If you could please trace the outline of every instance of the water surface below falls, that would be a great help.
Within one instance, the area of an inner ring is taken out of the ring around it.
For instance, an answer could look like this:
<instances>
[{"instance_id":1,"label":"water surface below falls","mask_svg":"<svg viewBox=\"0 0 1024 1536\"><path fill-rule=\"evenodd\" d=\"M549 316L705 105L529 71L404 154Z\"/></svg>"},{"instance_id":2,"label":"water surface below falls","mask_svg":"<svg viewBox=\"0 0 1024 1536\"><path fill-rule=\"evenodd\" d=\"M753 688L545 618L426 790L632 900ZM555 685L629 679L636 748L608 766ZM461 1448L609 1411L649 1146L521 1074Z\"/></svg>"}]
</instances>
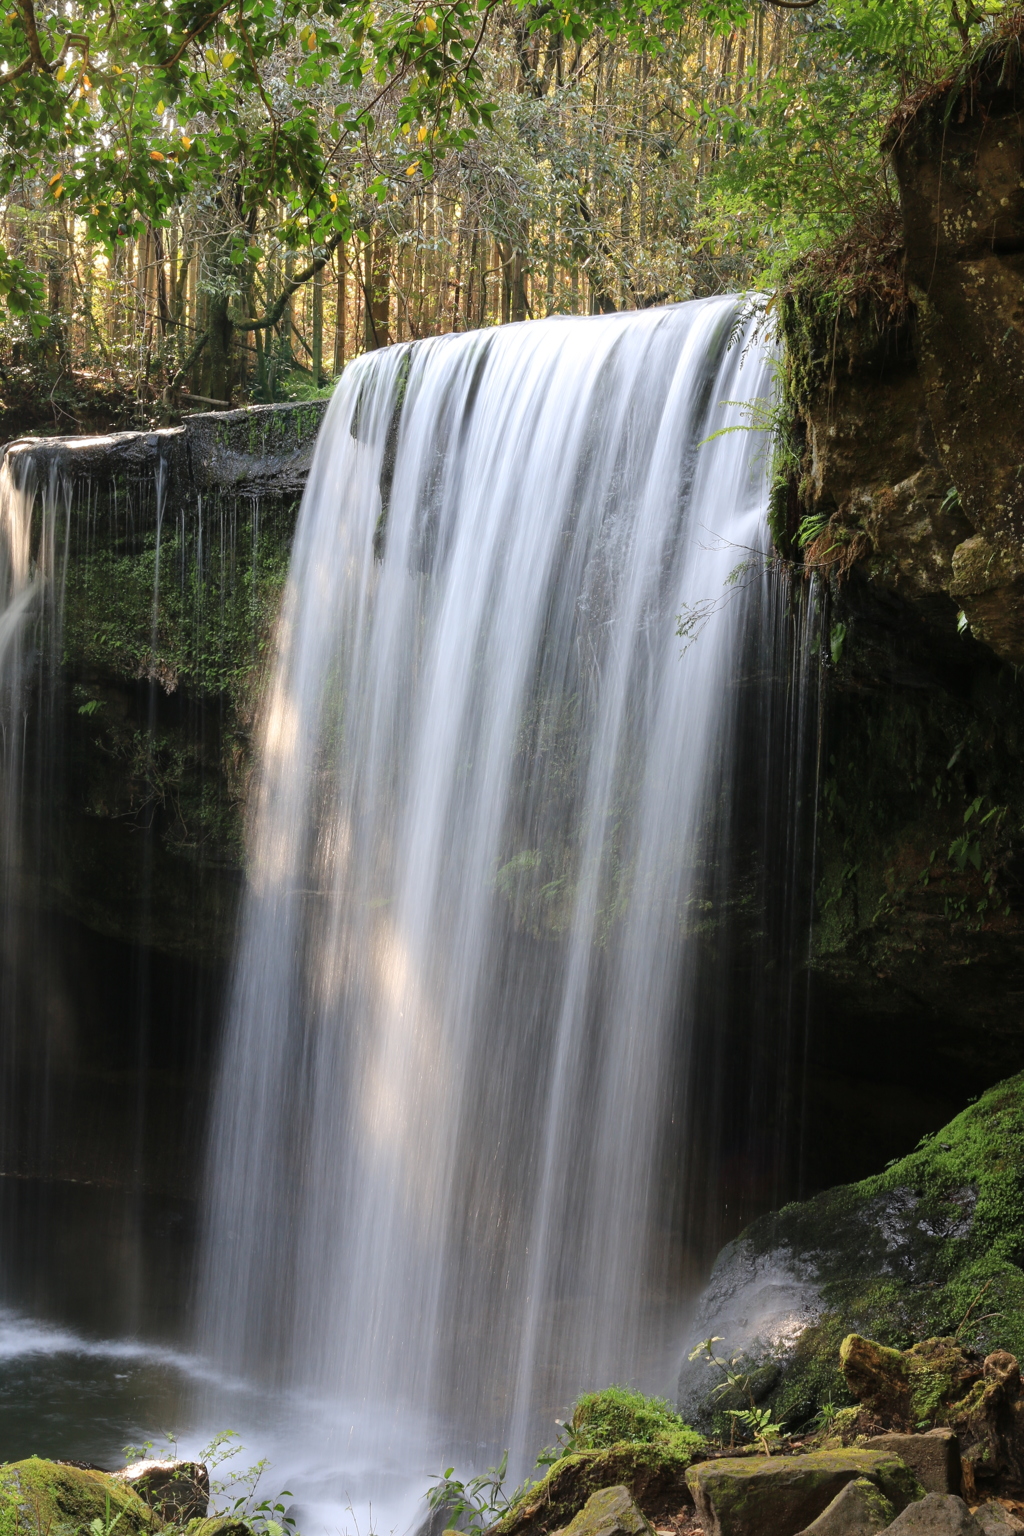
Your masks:
<instances>
[{"instance_id":1,"label":"water surface below falls","mask_svg":"<svg viewBox=\"0 0 1024 1536\"><path fill-rule=\"evenodd\" d=\"M277 656L266 688L249 867L208 1155L194 1353L126 1355L36 1330L36 1352L172 1374L183 1448L211 1429L240 1428L254 1454L269 1453L268 1492L286 1484L300 1498L304 1532L412 1530L424 1516L423 1488L453 1461L466 1474L509 1455L522 1476L580 1391L618 1381L670 1395L685 1347L687 1310L717 1244L771 1203L792 1175L801 1019L793 966L805 912L798 810L813 729L808 610L765 560L770 353L735 297L604 317L556 318L390 347L344 370L319 438L290 561Z\"/></svg>"}]
</instances>

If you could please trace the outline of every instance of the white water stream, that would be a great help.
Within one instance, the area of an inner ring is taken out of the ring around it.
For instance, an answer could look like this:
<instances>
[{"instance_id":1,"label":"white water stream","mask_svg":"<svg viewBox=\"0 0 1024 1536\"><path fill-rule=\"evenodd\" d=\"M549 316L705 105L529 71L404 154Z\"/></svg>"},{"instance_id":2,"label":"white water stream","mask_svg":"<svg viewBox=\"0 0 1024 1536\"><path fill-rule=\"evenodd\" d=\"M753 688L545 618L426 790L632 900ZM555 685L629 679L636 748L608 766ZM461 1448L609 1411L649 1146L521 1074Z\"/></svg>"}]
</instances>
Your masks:
<instances>
[{"instance_id":1,"label":"white water stream","mask_svg":"<svg viewBox=\"0 0 1024 1536\"><path fill-rule=\"evenodd\" d=\"M400 1452L413 1479L460 1454L479 1467L509 1445L520 1473L578 1391L622 1380L671 1391L690 1291L682 1191L692 1179L685 1105L703 1090L691 1080L705 928L736 797L759 789L736 782L734 733L742 656L772 651L777 609L767 602L764 434L715 433L750 421L737 403L769 396L767 355L737 324L741 301L718 298L634 314L534 322L372 353L347 368L324 424L300 517L262 733L250 881L215 1115L202 1295L204 1348L229 1370L339 1407L338 1476L354 1432L364 1466L383 1468Z\"/></svg>"}]
</instances>

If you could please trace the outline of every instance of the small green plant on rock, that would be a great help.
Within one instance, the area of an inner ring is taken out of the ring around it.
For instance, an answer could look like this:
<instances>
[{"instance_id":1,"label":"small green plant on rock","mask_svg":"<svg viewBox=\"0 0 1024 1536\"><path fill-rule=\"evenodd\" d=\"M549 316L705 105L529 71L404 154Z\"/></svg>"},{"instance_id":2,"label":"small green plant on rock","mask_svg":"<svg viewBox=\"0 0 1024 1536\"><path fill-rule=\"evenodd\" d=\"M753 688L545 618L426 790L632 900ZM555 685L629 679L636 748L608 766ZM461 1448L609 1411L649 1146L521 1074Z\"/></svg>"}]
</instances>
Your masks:
<instances>
[{"instance_id":1,"label":"small green plant on rock","mask_svg":"<svg viewBox=\"0 0 1024 1536\"><path fill-rule=\"evenodd\" d=\"M721 1371L724 1378L713 1390L711 1394L712 1399L717 1399L731 1392L740 1394L748 1399L748 1404L751 1409L755 1406L750 1371L738 1369L742 1364L742 1357L737 1356L730 1361L715 1354L713 1346L722 1340L720 1336L711 1336L698 1344L689 1354L688 1359L692 1362L703 1355L707 1362Z\"/></svg>"},{"instance_id":2,"label":"small green plant on rock","mask_svg":"<svg viewBox=\"0 0 1024 1536\"><path fill-rule=\"evenodd\" d=\"M293 1497L289 1489L282 1490L275 1496L257 1497L259 1485L270 1464L265 1456L252 1465L239 1471L231 1469L223 1479L211 1480L211 1499L223 1500L216 1512L244 1522L256 1532L272 1536L296 1536L296 1523L284 1501ZM199 1459L211 1468L234 1459L244 1448L236 1431L221 1431L199 1454Z\"/></svg>"},{"instance_id":3,"label":"small green plant on rock","mask_svg":"<svg viewBox=\"0 0 1024 1536\"><path fill-rule=\"evenodd\" d=\"M508 1451L506 1450L499 1464L465 1483L456 1477L454 1467L449 1467L426 1493L430 1510L446 1509L449 1526L477 1536L508 1510L525 1489L519 1487L510 1495L506 1493L504 1485L507 1473Z\"/></svg>"},{"instance_id":4,"label":"small green plant on rock","mask_svg":"<svg viewBox=\"0 0 1024 1536\"><path fill-rule=\"evenodd\" d=\"M711 1391L711 1401L723 1399L729 1393L747 1400L746 1408L728 1408L724 1410L732 1421L733 1433L729 1443L734 1443L736 1424L746 1430L767 1456L771 1456L771 1448L786 1436L781 1424L774 1420L771 1408L758 1408L755 1392L758 1377L764 1374L764 1366L757 1371L741 1368L744 1364L742 1356L736 1356L730 1361L715 1354L714 1345L723 1340L718 1336L712 1336L700 1342L690 1353L688 1359L692 1361L702 1356L712 1365L722 1371L724 1379Z\"/></svg>"},{"instance_id":5,"label":"small green plant on rock","mask_svg":"<svg viewBox=\"0 0 1024 1536\"><path fill-rule=\"evenodd\" d=\"M88 1530L91 1536L111 1536L111 1534L123 1518L124 1510L120 1511L111 1519L111 1500L108 1492L105 1497L105 1513L103 1517L96 1516L89 1524Z\"/></svg>"},{"instance_id":6,"label":"small green plant on rock","mask_svg":"<svg viewBox=\"0 0 1024 1536\"><path fill-rule=\"evenodd\" d=\"M777 1446L782 1439L786 1437L782 1426L774 1422L771 1408L759 1408L755 1406L747 1409L738 1410L734 1409L728 1411L730 1417L747 1431L766 1456L771 1456L773 1446Z\"/></svg>"}]
</instances>

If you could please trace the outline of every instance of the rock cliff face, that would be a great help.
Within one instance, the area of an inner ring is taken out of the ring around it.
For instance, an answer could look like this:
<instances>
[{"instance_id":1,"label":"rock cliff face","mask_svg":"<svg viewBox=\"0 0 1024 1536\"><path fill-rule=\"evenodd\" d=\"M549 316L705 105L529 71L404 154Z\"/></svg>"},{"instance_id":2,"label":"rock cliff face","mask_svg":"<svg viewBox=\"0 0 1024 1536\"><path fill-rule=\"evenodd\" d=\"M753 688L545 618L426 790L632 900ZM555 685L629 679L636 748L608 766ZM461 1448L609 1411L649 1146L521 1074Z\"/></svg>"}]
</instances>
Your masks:
<instances>
[{"instance_id":1,"label":"rock cliff face","mask_svg":"<svg viewBox=\"0 0 1024 1536\"><path fill-rule=\"evenodd\" d=\"M36 525L48 500L61 506L55 525L60 594L40 644L56 684L43 689L33 714L39 772L27 778L27 793L45 786L47 805L30 807L48 845L30 865L39 884L28 895L110 937L207 962L230 953L253 722L297 509L326 401L195 416L178 429L92 438L23 439L6 446L6 461L16 481L36 484Z\"/></svg>"},{"instance_id":2,"label":"rock cliff face","mask_svg":"<svg viewBox=\"0 0 1024 1536\"><path fill-rule=\"evenodd\" d=\"M973 633L1007 661L1024 662L1024 297L1024 83L1017 44L994 50L959 90L948 88L908 105L891 126L889 141L899 182L906 247L906 278L915 313L918 375L938 465L955 492L967 528L950 550L947 589L963 610Z\"/></svg>"},{"instance_id":3,"label":"rock cliff face","mask_svg":"<svg viewBox=\"0 0 1024 1536\"><path fill-rule=\"evenodd\" d=\"M879 1166L987 1084L1024 1064L1024 697L1016 671L1024 653L1024 88L1017 38L996 46L962 78L910 100L894 120L887 139L900 186L902 219L861 256L860 282L796 275L784 311L797 464L777 533L817 575L828 610L811 1040L812 1122L848 1135L845 1169L830 1150L807 1173L815 1186Z\"/></svg>"},{"instance_id":4,"label":"rock cliff face","mask_svg":"<svg viewBox=\"0 0 1024 1536\"><path fill-rule=\"evenodd\" d=\"M820 564L858 569L873 584L902 598L941 630L967 629L1004 661L1024 661L1024 190L1024 79L1016 40L994 48L965 78L909 100L890 124L886 145L899 181L903 241L866 257L894 268L887 305L866 295L821 310L806 292L791 299L787 328L801 374L797 394L806 443L800 501L806 514L831 524L830 533L810 546Z\"/></svg>"}]
</instances>

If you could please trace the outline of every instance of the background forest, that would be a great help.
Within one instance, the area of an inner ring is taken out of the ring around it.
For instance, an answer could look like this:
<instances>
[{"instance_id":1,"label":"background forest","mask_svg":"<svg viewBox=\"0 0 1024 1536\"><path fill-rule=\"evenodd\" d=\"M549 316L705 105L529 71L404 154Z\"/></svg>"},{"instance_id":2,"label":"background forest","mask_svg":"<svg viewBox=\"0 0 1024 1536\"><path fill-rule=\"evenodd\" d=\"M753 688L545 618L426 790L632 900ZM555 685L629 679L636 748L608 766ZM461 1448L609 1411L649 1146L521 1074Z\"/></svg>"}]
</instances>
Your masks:
<instances>
[{"instance_id":1,"label":"background forest","mask_svg":"<svg viewBox=\"0 0 1024 1536\"><path fill-rule=\"evenodd\" d=\"M210 405L303 398L326 389L350 357L390 342L555 313L605 312L778 282L804 252L850 231L877 241L894 227L895 198L878 140L899 99L952 67L998 26L1005 8L947 0L790 0L748 7L736 0L652 8L579 2L577 10L479 0L384 0L380 6L295 0L85 0L13 0L0 28L0 298L0 427L68 432L115 422L137 425Z\"/></svg>"}]
</instances>

